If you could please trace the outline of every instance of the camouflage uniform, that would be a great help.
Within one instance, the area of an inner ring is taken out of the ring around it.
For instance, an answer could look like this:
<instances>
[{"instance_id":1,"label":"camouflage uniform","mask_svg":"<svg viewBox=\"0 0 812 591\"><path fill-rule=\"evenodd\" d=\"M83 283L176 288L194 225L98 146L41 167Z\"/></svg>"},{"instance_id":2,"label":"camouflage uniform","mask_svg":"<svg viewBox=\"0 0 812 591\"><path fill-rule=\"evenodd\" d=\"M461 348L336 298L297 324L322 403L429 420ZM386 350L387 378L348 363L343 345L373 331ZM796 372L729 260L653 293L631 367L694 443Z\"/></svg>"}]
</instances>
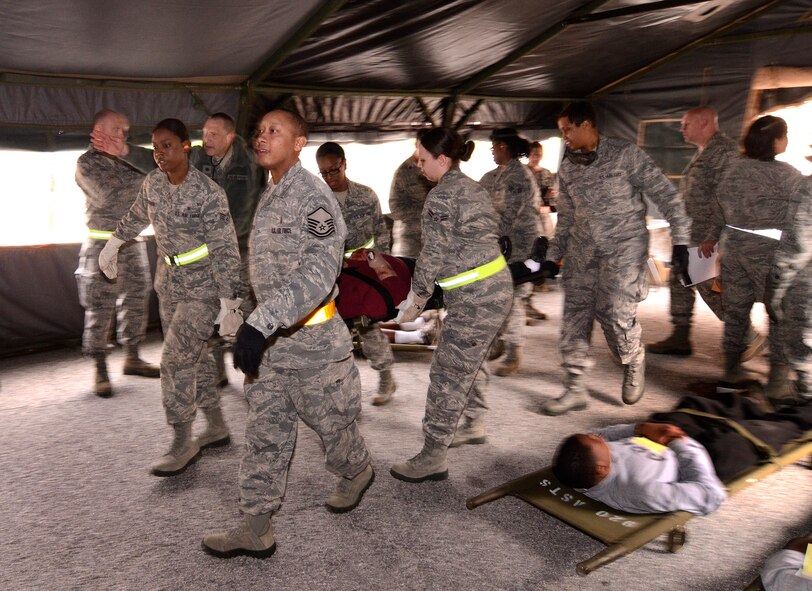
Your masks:
<instances>
[{"instance_id":1,"label":"camouflage uniform","mask_svg":"<svg viewBox=\"0 0 812 591\"><path fill-rule=\"evenodd\" d=\"M192 422L197 408L212 408L220 405L215 383L215 370L205 342L213 333L214 321L220 309L219 298L235 298L238 287L239 256L236 238L224 190L191 166L181 185L172 186L163 172L154 170L148 174L133 206L117 226L115 236L124 240L130 239L151 223L155 232L158 262L155 284L159 299L161 319L165 337L161 363L161 383L167 422L173 425ZM209 256L185 265L168 265L164 257L186 253L206 244Z\"/></svg>"},{"instance_id":2,"label":"camouflage uniform","mask_svg":"<svg viewBox=\"0 0 812 591\"><path fill-rule=\"evenodd\" d=\"M119 249L117 281L110 281L98 270L98 255L107 242L101 238L88 237L82 247L76 276L81 304L85 309L83 340L83 352L87 355L96 355L105 353L113 315L118 307L117 340L124 345L136 345L145 338L150 288L150 274L145 243L137 238L126 243ZM87 222L89 231L112 232L118 222L127 212L135 200L144 178L141 172L114 158L106 156L91 147L77 160L76 181L85 194Z\"/></svg>"},{"instance_id":3,"label":"camouflage uniform","mask_svg":"<svg viewBox=\"0 0 812 591\"><path fill-rule=\"evenodd\" d=\"M540 192L541 204L550 207L554 208L555 204L552 194L556 189L557 183L556 176L552 172L545 168L541 167L539 171L532 171ZM539 217L541 229L541 234L551 240L554 233L554 224L551 212L540 213Z\"/></svg>"},{"instance_id":4,"label":"camouflage uniform","mask_svg":"<svg viewBox=\"0 0 812 591\"><path fill-rule=\"evenodd\" d=\"M507 236L510 240L512 247L508 263L522 262L530 257L535 239L539 234L539 217L540 195L532 171L516 159L511 159L507 164L490 171L483 176L479 183L490 193L495 210L499 217L498 231L500 236ZM525 300L531 296L534 287L530 282L515 287L511 311L500 331L499 336L507 347L519 348L523 347L526 321L526 311Z\"/></svg>"},{"instance_id":5,"label":"camouflage uniform","mask_svg":"<svg viewBox=\"0 0 812 591\"><path fill-rule=\"evenodd\" d=\"M252 227L253 218L261 191L265 184L267 175L264 170L257 166L253 155L242 138L236 137L229 150L220 162L216 164L214 159L206 154L205 150L198 146L193 148L190 154L190 164L205 174L225 190L228 199L229 209L237 235L241 260L239 297L243 298L244 302L241 308L246 315L253 311L254 304L251 297L247 255L248 238Z\"/></svg>"},{"instance_id":6,"label":"camouflage uniform","mask_svg":"<svg viewBox=\"0 0 812 591\"><path fill-rule=\"evenodd\" d=\"M780 279L776 289L785 293L782 304L787 340L786 350L789 363L796 370L799 394L808 399L812 396L812 308L809 301L812 294L812 182L807 178L805 184L799 187L791 196L788 215L789 222L780 242L774 258L772 268Z\"/></svg>"},{"instance_id":7,"label":"camouflage uniform","mask_svg":"<svg viewBox=\"0 0 812 591\"><path fill-rule=\"evenodd\" d=\"M363 247L373 240L376 249L388 254L390 247L389 234L381 212L379 199L370 187L348 180L348 189L343 202L338 202L347 228L347 237L344 245L346 254ZM390 369L394 363L394 358L389 341L380 328L378 322L358 329L361 339L362 351L373 369L379 371Z\"/></svg>"},{"instance_id":8,"label":"camouflage uniform","mask_svg":"<svg viewBox=\"0 0 812 591\"><path fill-rule=\"evenodd\" d=\"M280 507L286 484L288 467L295 446L298 418L302 420L318 434L324 445L328 470L340 476L351 479L367 467L370 456L356 421L361 408L360 378L351 356L351 340L346 325L337 313L325 322L301 326L310 314L337 297L335 282L341 267L347 230L335 199L327 186L297 162L274 187L267 187L260 198L249 243L250 276L259 303L247 322L270 338L256 381L246 380L245 390L249 405L246 427L246 445L240 469L240 505L244 513L258 515L276 511Z\"/></svg>"},{"instance_id":9,"label":"camouflage uniform","mask_svg":"<svg viewBox=\"0 0 812 591\"><path fill-rule=\"evenodd\" d=\"M707 143L703 150L698 150L683 172L680 189L688 216L692 221L690 246L697 246L702 242L710 240L718 241L724 224L724 219L717 195L717 187L725 171L738 156L738 147L734 141L721 132L717 132ZM683 287L676 272L670 274L670 309L673 325L689 327L695 301L695 291L699 292L700 296L719 319L723 319L722 294L712 289L713 280L706 281L693 287Z\"/></svg>"},{"instance_id":10,"label":"camouflage uniform","mask_svg":"<svg viewBox=\"0 0 812 591\"><path fill-rule=\"evenodd\" d=\"M789 202L795 193L803 190L803 185L807 182L801 174L789 164L776 161L765 162L747 158L739 158L732 165L719 184L718 194L726 225L722 232L721 249L723 253L721 264L724 312L724 333L723 344L726 355L732 360L739 358L747 345L747 336L751 308L755 302L763 300L768 273L779 245L779 240L736 229L755 230L775 229L781 231L788 227ZM779 323L770 322L769 345L771 364L787 365L788 321Z\"/></svg>"},{"instance_id":11,"label":"camouflage uniform","mask_svg":"<svg viewBox=\"0 0 812 591\"><path fill-rule=\"evenodd\" d=\"M414 157L410 157L399 166L394 175L390 191L389 201L390 215L395 221L392 253L396 256L417 257L422 249L420 220L422 212L428 193L434 185L421 172Z\"/></svg>"},{"instance_id":12,"label":"camouflage uniform","mask_svg":"<svg viewBox=\"0 0 812 591\"><path fill-rule=\"evenodd\" d=\"M493 275L453 289L444 289L444 302L447 314L432 362L423 428L426 438L444 446L451 444L460 417L464 415L466 421L475 421L481 418L486 410L485 389L488 379L487 369L483 363L490 345L508 313L513 289L509 270L505 268ZM429 194L422 214L422 234L425 239L412 279L412 289L418 296L427 298L432 295L435 282L481 266L499 257L496 215L487 191L457 169L450 169Z\"/></svg>"},{"instance_id":13,"label":"camouflage uniform","mask_svg":"<svg viewBox=\"0 0 812 591\"><path fill-rule=\"evenodd\" d=\"M690 222L679 194L647 154L634 145L622 140L600 136L595 161L586 166L564 159L559 170L558 221L546 258L555 261L565 258L563 277L565 297L560 345L564 369L572 376L581 376L590 365L589 346L594 318L600 323L610 349L626 365L639 363L643 356L640 326L636 320L637 305L647 294L646 264L648 253L648 235L645 218L646 206L642 196L648 197L670 222L673 244L687 244L690 234Z\"/></svg>"}]
</instances>

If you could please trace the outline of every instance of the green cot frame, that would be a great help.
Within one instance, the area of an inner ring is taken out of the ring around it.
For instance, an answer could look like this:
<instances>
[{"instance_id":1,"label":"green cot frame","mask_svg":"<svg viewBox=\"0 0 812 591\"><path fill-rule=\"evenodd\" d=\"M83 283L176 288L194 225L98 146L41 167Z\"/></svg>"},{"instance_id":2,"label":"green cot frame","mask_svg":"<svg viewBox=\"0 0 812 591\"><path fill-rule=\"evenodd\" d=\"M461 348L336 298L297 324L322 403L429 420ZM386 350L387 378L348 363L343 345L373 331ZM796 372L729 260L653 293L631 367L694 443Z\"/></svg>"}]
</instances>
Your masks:
<instances>
[{"instance_id":1,"label":"green cot frame","mask_svg":"<svg viewBox=\"0 0 812 591\"><path fill-rule=\"evenodd\" d=\"M679 551L686 541L685 523L695 515L681 511L663 514L634 514L617 511L562 484L553 475L551 466L503 484L468 499L465 506L470 510L508 495L521 499L606 545L604 549L576 565L576 571L581 577L642 547L663 534L667 534L669 550L674 553ZM728 493L732 495L784 468L812 455L812 431L802 437L786 444L778 454L726 484Z\"/></svg>"}]
</instances>

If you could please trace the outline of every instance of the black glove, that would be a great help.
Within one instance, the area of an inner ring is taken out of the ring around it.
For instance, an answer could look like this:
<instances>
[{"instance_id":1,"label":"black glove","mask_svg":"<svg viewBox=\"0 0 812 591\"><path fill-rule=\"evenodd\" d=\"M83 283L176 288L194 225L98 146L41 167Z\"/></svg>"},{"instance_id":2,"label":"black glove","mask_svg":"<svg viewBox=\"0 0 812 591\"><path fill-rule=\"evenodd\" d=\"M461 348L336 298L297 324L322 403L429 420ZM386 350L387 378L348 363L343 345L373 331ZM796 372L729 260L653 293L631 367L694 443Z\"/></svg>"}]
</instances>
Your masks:
<instances>
[{"instance_id":1,"label":"black glove","mask_svg":"<svg viewBox=\"0 0 812 591\"><path fill-rule=\"evenodd\" d=\"M501 236L498 240L500 250L505 259L509 259L511 255L512 251L512 244L510 238L507 236Z\"/></svg>"},{"instance_id":2,"label":"black glove","mask_svg":"<svg viewBox=\"0 0 812 591\"><path fill-rule=\"evenodd\" d=\"M554 261L550 260L546 260L542 265L543 274L545 278L554 279L557 275L559 271L559 265Z\"/></svg>"},{"instance_id":3,"label":"black glove","mask_svg":"<svg viewBox=\"0 0 812 591\"><path fill-rule=\"evenodd\" d=\"M678 275L685 286L690 285L692 282L688 273L689 259L688 247L685 245L674 245L672 251L671 264L672 272Z\"/></svg>"},{"instance_id":4,"label":"black glove","mask_svg":"<svg viewBox=\"0 0 812 591\"><path fill-rule=\"evenodd\" d=\"M266 337L259 331L248 323L244 323L240 327L236 334L236 340L232 350L234 367L241 370L246 375L256 377L261 361L262 355L266 345Z\"/></svg>"},{"instance_id":5,"label":"black glove","mask_svg":"<svg viewBox=\"0 0 812 591\"><path fill-rule=\"evenodd\" d=\"M540 263L544 262L546 258L546 253L549 245L548 239L544 236L538 236L535 240L533 245L533 249L530 258Z\"/></svg>"}]
</instances>

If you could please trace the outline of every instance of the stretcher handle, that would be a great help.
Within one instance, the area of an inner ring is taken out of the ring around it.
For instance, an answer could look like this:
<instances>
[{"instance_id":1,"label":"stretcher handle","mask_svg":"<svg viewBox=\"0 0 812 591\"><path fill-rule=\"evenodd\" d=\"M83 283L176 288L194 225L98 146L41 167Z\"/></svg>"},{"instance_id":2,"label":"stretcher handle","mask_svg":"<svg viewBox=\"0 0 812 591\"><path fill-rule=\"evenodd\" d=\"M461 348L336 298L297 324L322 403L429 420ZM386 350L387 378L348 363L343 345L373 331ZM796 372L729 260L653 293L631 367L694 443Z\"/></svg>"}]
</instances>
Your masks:
<instances>
[{"instance_id":1,"label":"stretcher handle","mask_svg":"<svg viewBox=\"0 0 812 591\"><path fill-rule=\"evenodd\" d=\"M671 532L680 528L694 516L690 512L678 511L668 514L664 514L661 518L653 520L645 526L627 536L621 541L608 546L590 558L577 564L576 571L580 576L585 576L597 569L622 557L644 546L662 534Z\"/></svg>"},{"instance_id":2,"label":"stretcher handle","mask_svg":"<svg viewBox=\"0 0 812 591\"><path fill-rule=\"evenodd\" d=\"M548 470L544 469L523 476L490 489L478 495L471 497L466 500L466 505L467 509L472 510L482 505L511 494L516 491L523 488L528 484L537 480Z\"/></svg>"}]
</instances>

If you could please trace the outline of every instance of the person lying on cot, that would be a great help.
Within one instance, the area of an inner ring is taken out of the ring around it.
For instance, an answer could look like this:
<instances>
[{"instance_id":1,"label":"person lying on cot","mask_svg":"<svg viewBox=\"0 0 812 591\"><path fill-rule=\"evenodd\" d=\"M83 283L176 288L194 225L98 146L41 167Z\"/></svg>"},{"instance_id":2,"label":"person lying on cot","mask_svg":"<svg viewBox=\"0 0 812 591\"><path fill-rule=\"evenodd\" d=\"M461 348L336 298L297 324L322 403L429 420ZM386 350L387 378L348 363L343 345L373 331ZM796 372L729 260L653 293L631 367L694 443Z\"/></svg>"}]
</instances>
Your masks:
<instances>
[{"instance_id":1,"label":"person lying on cot","mask_svg":"<svg viewBox=\"0 0 812 591\"><path fill-rule=\"evenodd\" d=\"M338 311L343 319L348 320L365 316L376 321L389 320L397 314L396 304L404 300L410 289L414 260L382 254L375 249L360 249L353 252L350 258L346 259L338 279L339 295L336 301ZM544 261L547 245L547 238L540 237L536 240L530 259L509 264L514 285L529 282L539 285L556 276L558 269L557 264ZM434 309L442 306L442 290L435 288L435 294L425 309Z\"/></svg>"},{"instance_id":2,"label":"person lying on cot","mask_svg":"<svg viewBox=\"0 0 812 591\"><path fill-rule=\"evenodd\" d=\"M350 258L344 261L344 266L337 282L339 293L337 300L337 308L342 318L346 320L363 316L377 320L388 319L394 316L397 311L395 305L404 299L408 293L411 285L411 272L405 263L399 258L383 254L371 249L361 249L354 252Z\"/></svg>"},{"instance_id":3,"label":"person lying on cot","mask_svg":"<svg viewBox=\"0 0 812 591\"><path fill-rule=\"evenodd\" d=\"M608 427L589 434L577 434L568 438L559 446L553 464L553 472L562 483L616 509L633 513L666 512L682 510L698 514L707 514L717 509L726 497L722 482L732 481L760 462L769 461L789 442L802 439L812 428L812 406L788 407L775 412L765 409L763 396L758 395L758 384L752 384L752 391L745 393L724 393L715 397L687 396L680 400L675 410L652 415L649 422Z\"/></svg>"},{"instance_id":4,"label":"person lying on cot","mask_svg":"<svg viewBox=\"0 0 812 591\"><path fill-rule=\"evenodd\" d=\"M710 458L704 448L678 427L668 424L644 422L642 423L617 425L586 434L575 434L564 440L557 450L553 464L553 473L564 484L615 509L631 513L661 513L682 510L703 516L717 510L726 498L725 488L717 476Z\"/></svg>"},{"instance_id":5,"label":"person lying on cot","mask_svg":"<svg viewBox=\"0 0 812 591\"><path fill-rule=\"evenodd\" d=\"M793 538L779 551L770 556L765 563L760 573L762 584L766 591L812 591L812 579L804 568L804 556L812 553L812 537Z\"/></svg>"}]
</instances>

